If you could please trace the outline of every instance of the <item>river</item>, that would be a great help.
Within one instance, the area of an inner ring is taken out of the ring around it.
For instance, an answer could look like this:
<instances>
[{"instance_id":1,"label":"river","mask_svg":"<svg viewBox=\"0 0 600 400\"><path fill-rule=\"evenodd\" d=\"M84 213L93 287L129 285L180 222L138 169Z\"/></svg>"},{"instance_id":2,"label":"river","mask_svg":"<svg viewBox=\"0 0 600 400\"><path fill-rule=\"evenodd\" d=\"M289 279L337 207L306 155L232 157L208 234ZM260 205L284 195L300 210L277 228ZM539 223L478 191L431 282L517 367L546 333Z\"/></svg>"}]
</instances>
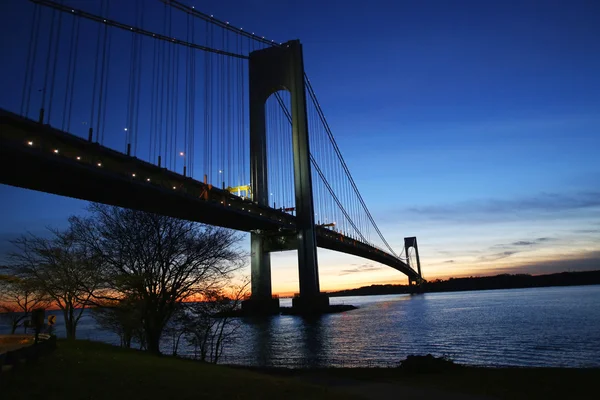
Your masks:
<instances>
[{"instance_id":1,"label":"river","mask_svg":"<svg viewBox=\"0 0 600 400\"><path fill-rule=\"evenodd\" d=\"M294 316L278 316L265 319L245 319L241 324L236 341L225 349L222 361L235 364L309 367L316 366L391 366L412 354L445 355L460 363L474 365L498 366L591 367L600 367L600 285L559 287L403 295L349 297L331 298L331 304L343 303L358 306L357 310L310 319ZM80 322L78 338L118 343L118 338L113 334L98 330L92 317L86 313ZM57 314L57 334L61 337L64 333L61 315ZM282 299L281 306L291 306L291 299ZM185 346L179 353L190 355L192 351ZM4 325L0 331L7 331Z\"/></svg>"}]
</instances>

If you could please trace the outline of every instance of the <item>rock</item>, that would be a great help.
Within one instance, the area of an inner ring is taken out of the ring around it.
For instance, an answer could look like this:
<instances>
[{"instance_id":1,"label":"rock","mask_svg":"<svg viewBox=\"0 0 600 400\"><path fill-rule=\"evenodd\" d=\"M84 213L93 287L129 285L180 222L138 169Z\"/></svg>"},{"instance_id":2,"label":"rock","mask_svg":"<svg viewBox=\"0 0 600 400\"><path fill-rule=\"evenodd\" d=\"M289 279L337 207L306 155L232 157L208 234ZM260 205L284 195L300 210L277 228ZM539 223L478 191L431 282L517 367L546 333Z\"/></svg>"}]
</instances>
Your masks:
<instances>
[{"instance_id":1,"label":"rock","mask_svg":"<svg viewBox=\"0 0 600 400\"><path fill-rule=\"evenodd\" d=\"M414 373L434 373L441 372L458 368L460 366L449 359L444 357L435 357L430 354L424 356L412 355L407 356L406 360L401 361L399 368L407 372Z\"/></svg>"}]
</instances>

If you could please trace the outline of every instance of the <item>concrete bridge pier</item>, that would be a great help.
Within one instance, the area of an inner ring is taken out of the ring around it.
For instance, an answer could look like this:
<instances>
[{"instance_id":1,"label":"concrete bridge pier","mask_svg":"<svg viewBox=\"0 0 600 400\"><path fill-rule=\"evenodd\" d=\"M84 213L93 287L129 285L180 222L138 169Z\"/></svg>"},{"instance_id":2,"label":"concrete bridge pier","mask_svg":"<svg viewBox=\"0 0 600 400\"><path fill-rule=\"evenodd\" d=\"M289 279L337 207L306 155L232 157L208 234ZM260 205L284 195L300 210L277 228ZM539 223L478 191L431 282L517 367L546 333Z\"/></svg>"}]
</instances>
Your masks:
<instances>
[{"instance_id":1,"label":"concrete bridge pier","mask_svg":"<svg viewBox=\"0 0 600 400\"><path fill-rule=\"evenodd\" d=\"M272 296L270 254L267 250L264 236L259 233L251 233L251 299L242 302L242 310L246 313L258 315L271 315L279 313L279 299Z\"/></svg>"},{"instance_id":2,"label":"concrete bridge pier","mask_svg":"<svg viewBox=\"0 0 600 400\"><path fill-rule=\"evenodd\" d=\"M418 279L413 279L409 276L408 280L409 286L409 293L414 294L423 293L423 289L422 285L423 281L421 270L419 251L416 237L405 237L404 240L405 253L407 258L406 264L411 268L409 254L409 250L411 247L415 249L415 253L417 266Z\"/></svg>"}]
</instances>

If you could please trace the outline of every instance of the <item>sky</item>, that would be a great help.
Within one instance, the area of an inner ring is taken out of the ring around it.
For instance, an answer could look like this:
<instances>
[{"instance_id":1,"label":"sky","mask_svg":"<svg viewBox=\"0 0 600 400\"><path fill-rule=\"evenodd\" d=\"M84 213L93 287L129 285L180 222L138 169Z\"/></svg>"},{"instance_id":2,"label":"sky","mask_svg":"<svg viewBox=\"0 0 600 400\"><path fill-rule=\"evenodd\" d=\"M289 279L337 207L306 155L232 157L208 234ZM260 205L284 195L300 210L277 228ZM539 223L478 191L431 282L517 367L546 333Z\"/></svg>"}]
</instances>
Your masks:
<instances>
[{"instance_id":1,"label":"sky","mask_svg":"<svg viewBox=\"0 0 600 400\"><path fill-rule=\"evenodd\" d=\"M305 68L341 150L359 188L383 234L398 253L402 250L404 236L417 236L425 279L510 273L537 274L600 268L600 54L600 3L593 1L346 1L310 0L299 2L267 0L243 1L189 1L184 2L234 25L278 41L300 38L304 48ZM68 215L85 213L87 202L0 185L0 252L9 249L8 240L24 232L42 233L45 226L65 227ZM393 269L352 256L319 250L319 267L322 291L376 284L406 284L406 277ZM24 79L18 75L24 64L29 35L30 2L1 1L0 47L8 60L0 68L0 82L5 88ZM296 252L276 253L272 258L273 290L277 293L294 293L299 289ZM9 90L1 90L0 108L15 108Z\"/></svg>"}]
</instances>

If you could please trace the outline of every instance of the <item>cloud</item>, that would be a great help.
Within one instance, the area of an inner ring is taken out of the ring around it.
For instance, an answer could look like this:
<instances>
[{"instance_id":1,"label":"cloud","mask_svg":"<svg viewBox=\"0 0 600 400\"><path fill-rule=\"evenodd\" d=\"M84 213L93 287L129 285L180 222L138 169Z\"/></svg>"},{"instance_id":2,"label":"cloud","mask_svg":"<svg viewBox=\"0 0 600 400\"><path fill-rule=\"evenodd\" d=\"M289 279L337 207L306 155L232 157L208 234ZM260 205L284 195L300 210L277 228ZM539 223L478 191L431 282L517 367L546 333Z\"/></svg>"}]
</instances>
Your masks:
<instances>
[{"instance_id":1,"label":"cloud","mask_svg":"<svg viewBox=\"0 0 600 400\"><path fill-rule=\"evenodd\" d=\"M456 261L452 260L448 260L444 261L444 263L453 263Z\"/></svg>"},{"instance_id":2,"label":"cloud","mask_svg":"<svg viewBox=\"0 0 600 400\"><path fill-rule=\"evenodd\" d=\"M496 261L501 259L506 258L517 253L519 253L519 251L506 251L498 253L497 253L490 255L482 256L477 259L482 262L492 261Z\"/></svg>"},{"instance_id":3,"label":"cloud","mask_svg":"<svg viewBox=\"0 0 600 400\"><path fill-rule=\"evenodd\" d=\"M339 275L340 276L356 273L370 272L383 269L388 267L386 267L373 265L374 264L364 264L360 265L357 265L356 267L348 269L342 270ZM357 264L353 264L351 265L355 265Z\"/></svg>"},{"instance_id":4,"label":"cloud","mask_svg":"<svg viewBox=\"0 0 600 400\"><path fill-rule=\"evenodd\" d=\"M574 230L573 233L589 234L590 233L600 233L600 229L582 229L580 230Z\"/></svg>"},{"instance_id":5,"label":"cloud","mask_svg":"<svg viewBox=\"0 0 600 400\"><path fill-rule=\"evenodd\" d=\"M541 237L543 238L539 238L532 240L522 240L511 243L510 246L531 246L536 245L553 240L555 240L554 239L546 237ZM499 245L502 246L506 246L504 245Z\"/></svg>"},{"instance_id":6,"label":"cloud","mask_svg":"<svg viewBox=\"0 0 600 400\"><path fill-rule=\"evenodd\" d=\"M535 242L531 241L516 241L518 242L514 242L510 245L515 246L530 246L535 244Z\"/></svg>"},{"instance_id":7,"label":"cloud","mask_svg":"<svg viewBox=\"0 0 600 400\"><path fill-rule=\"evenodd\" d=\"M518 248L535 246L551 241L555 240L557 239L546 237L539 238L526 240L520 240L512 242L508 244L504 243L500 244L496 244L490 247L492 249L506 249L508 250L513 249L516 247ZM521 251L521 249L518 250Z\"/></svg>"},{"instance_id":8,"label":"cloud","mask_svg":"<svg viewBox=\"0 0 600 400\"><path fill-rule=\"evenodd\" d=\"M478 262L486 262L495 261L509 257L515 254L527 251L527 249L557 239L546 237L535 238L537 239L524 240L520 240L509 243L496 244L490 247L489 251L496 253L480 255L477 259ZM498 250L503 250L505 251L498 252Z\"/></svg>"},{"instance_id":9,"label":"cloud","mask_svg":"<svg viewBox=\"0 0 600 400\"><path fill-rule=\"evenodd\" d=\"M535 196L511 199L493 199L475 200L443 205L437 205L414 207L408 209L409 212L432 218L453 220L472 219L492 220L509 217L520 217L577 210L600 208L600 191L588 191L568 194L542 193Z\"/></svg>"},{"instance_id":10,"label":"cloud","mask_svg":"<svg viewBox=\"0 0 600 400\"><path fill-rule=\"evenodd\" d=\"M600 270L600 251L590 251L575 257L571 257L563 259L525 263L511 267L501 268L497 268L488 270L489 274L510 273L526 273L535 275L538 274L545 274L569 271L579 271Z\"/></svg>"}]
</instances>

